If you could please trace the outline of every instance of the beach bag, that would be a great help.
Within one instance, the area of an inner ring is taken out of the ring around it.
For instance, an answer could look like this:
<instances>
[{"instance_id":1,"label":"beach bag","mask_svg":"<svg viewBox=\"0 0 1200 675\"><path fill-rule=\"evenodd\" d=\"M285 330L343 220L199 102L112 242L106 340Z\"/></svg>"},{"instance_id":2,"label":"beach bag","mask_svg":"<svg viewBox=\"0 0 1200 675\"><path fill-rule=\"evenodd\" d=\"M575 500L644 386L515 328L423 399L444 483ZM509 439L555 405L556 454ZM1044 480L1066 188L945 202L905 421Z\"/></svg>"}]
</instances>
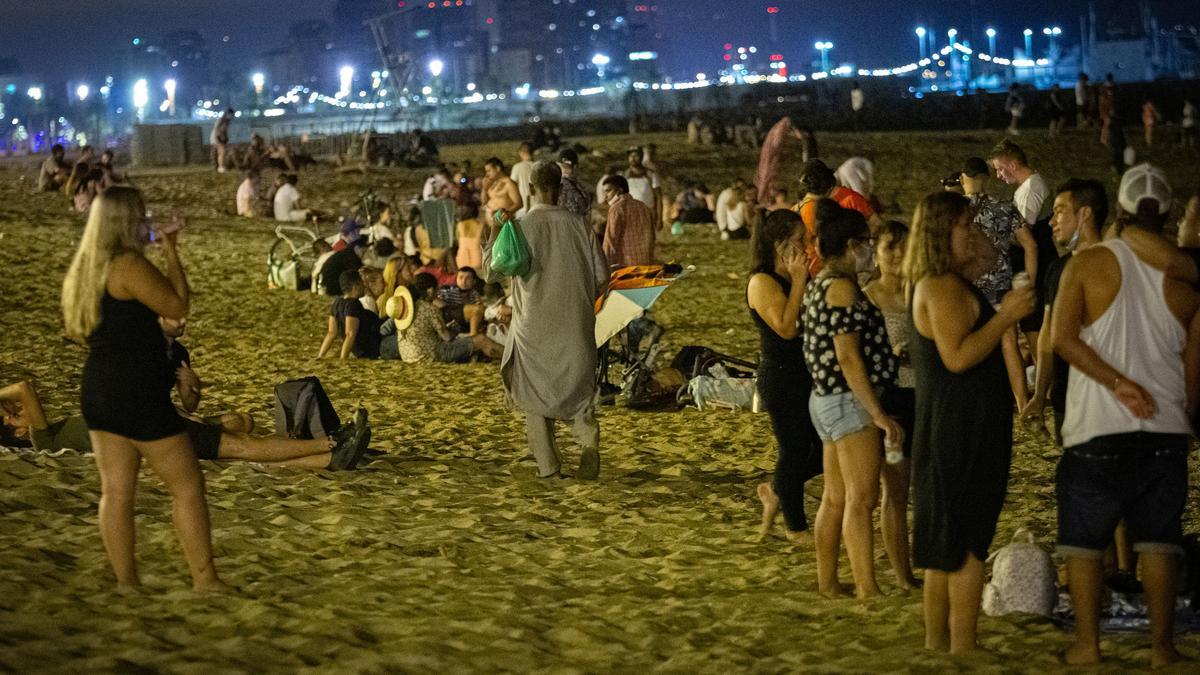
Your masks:
<instances>
[{"instance_id":1,"label":"beach bag","mask_svg":"<svg viewBox=\"0 0 1200 675\"><path fill-rule=\"evenodd\" d=\"M531 260L527 242L522 233L519 226L511 219L507 219L503 223L500 231L492 247L490 265L493 270L506 277L521 277L528 273ZM497 211L496 217L498 223L501 212Z\"/></svg>"},{"instance_id":2,"label":"beach bag","mask_svg":"<svg viewBox=\"0 0 1200 675\"><path fill-rule=\"evenodd\" d=\"M982 605L983 611L990 616L1000 616L1012 613L1027 613L1050 617L1058 600L1055 569L1050 555L1035 543L1033 534L1021 527L1014 535L1012 542L993 554L989 559L993 564L992 577L983 590Z\"/></svg>"},{"instance_id":3,"label":"beach bag","mask_svg":"<svg viewBox=\"0 0 1200 675\"><path fill-rule=\"evenodd\" d=\"M708 368L709 374L696 376L689 381L686 394L697 408L701 410L720 408L735 410L739 409L752 410L756 386L756 377L734 377L722 364L718 363Z\"/></svg>"},{"instance_id":4,"label":"beach bag","mask_svg":"<svg viewBox=\"0 0 1200 675\"><path fill-rule=\"evenodd\" d=\"M686 387L688 382L685 376L679 371L671 367L653 369L639 363L629 386L626 404L628 408L641 411L677 411L682 407L678 395L681 389Z\"/></svg>"},{"instance_id":5,"label":"beach bag","mask_svg":"<svg viewBox=\"0 0 1200 675\"><path fill-rule=\"evenodd\" d=\"M284 382L275 387L275 409L274 414L277 436L295 439L324 439L335 433L341 426L340 420L318 378L314 376L310 376Z\"/></svg>"}]
</instances>

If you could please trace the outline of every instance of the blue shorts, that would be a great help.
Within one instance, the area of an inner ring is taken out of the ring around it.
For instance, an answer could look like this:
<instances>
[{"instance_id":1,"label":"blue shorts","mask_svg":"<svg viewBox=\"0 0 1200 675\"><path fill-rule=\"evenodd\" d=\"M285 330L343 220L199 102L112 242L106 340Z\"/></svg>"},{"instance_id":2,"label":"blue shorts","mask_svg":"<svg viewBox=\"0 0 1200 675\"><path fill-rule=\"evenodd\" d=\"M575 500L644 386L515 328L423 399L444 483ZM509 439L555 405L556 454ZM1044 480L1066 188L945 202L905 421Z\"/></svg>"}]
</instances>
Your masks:
<instances>
[{"instance_id":1,"label":"blue shorts","mask_svg":"<svg viewBox=\"0 0 1200 675\"><path fill-rule=\"evenodd\" d=\"M868 428L873 428L874 424L871 417L852 392L848 391L843 393L821 396L814 393L810 396L809 411L814 428L823 442L836 442L843 438Z\"/></svg>"},{"instance_id":2,"label":"blue shorts","mask_svg":"<svg viewBox=\"0 0 1200 675\"><path fill-rule=\"evenodd\" d=\"M1111 543L1116 526L1124 518L1134 551L1182 554L1182 517L1187 495L1188 468L1187 463L1188 439L1185 435L1136 432L1098 437L1088 442L1065 449L1057 469L1058 551L1068 555L1099 558Z\"/></svg>"}]
</instances>

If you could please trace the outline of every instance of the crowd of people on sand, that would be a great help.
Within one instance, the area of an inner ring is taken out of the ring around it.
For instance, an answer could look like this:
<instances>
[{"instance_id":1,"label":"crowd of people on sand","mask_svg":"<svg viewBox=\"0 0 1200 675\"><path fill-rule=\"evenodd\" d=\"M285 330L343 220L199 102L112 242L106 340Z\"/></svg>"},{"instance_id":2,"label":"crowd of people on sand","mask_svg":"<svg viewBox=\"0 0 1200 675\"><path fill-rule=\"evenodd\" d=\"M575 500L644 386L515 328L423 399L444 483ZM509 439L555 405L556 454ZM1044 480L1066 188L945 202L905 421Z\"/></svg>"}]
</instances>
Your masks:
<instances>
[{"instance_id":1,"label":"crowd of people on sand","mask_svg":"<svg viewBox=\"0 0 1200 675\"><path fill-rule=\"evenodd\" d=\"M581 447L576 479L595 480L600 472L594 307L616 267L655 264L659 232L688 223L714 223L722 239L750 239L751 262L745 302L761 339L757 387L779 449L773 481L757 486L765 535L782 511L789 541L815 550L818 591L827 596L877 596L872 515L880 500L883 544L899 589L922 588L927 648L963 653L974 649L984 567L1008 488L1014 413L1035 432L1050 435L1043 414L1054 409L1053 437L1064 450L1057 469L1058 541L1077 623L1067 663L1098 661L1100 597L1110 548L1126 578L1140 570L1151 624L1152 664L1173 662L1173 613L1187 484L1186 458L1200 387L1200 197L1191 197L1172 243L1165 228L1175 200L1165 172L1147 163L1125 169L1114 195L1102 180L1072 177L1054 191L1011 137L936 177L907 224L883 213L870 160L851 156L834 170L819 157L814 134L785 116L763 136L754 182L736 178L715 197L702 182L685 182L674 200L664 196L666 168L653 146L632 148L590 188L579 171L581 148L561 144L556 152L524 142L511 169L502 158L435 167L417 200L343 215L337 236L316 241L312 290L332 298L318 355L443 364L498 359L506 397L525 414L527 439L540 478L566 477L555 439L555 421L569 421ZM82 379L81 413L50 423L30 383L0 389L6 442L93 450L102 477L101 532L119 583L134 584L132 497L141 458L166 480L176 504L176 525L197 588L217 587L198 457L247 460L312 467L354 468L371 435L364 411L330 439L254 439L248 414L196 417L201 384L181 343L191 293L178 253L179 222L150 222L136 189L116 185L94 196L88 222L62 289L67 334L91 346ZM512 277L494 265L497 235L512 218L519 222L531 266ZM283 173L272 204L277 221L306 220L294 173ZM811 530L804 503L806 481L823 473L823 491ZM804 165L794 181L782 178L781 157L798 141ZM141 253L152 239L163 249L166 270L159 271ZM61 152L43 167L47 187L62 179ZM854 588L840 584L837 561L844 543ZM1016 189L1011 200L990 193L992 176Z\"/></svg>"},{"instance_id":2,"label":"crowd of people on sand","mask_svg":"<svg viewBox=\"0 0 1200 675\"><path fill-rule=\"evenodd\" d=\"M59 192L66 198L69 208L78 213L86 213L98 193L110 186L124 181L123 175L119 174L114 164L115 155L113 150L105 149L98 157L90 144L80 147L78 156L74 162L67 162L64 145L54 144L49 155L39 167L36 190L40 192Z\"/></svg>"}]
</instances>

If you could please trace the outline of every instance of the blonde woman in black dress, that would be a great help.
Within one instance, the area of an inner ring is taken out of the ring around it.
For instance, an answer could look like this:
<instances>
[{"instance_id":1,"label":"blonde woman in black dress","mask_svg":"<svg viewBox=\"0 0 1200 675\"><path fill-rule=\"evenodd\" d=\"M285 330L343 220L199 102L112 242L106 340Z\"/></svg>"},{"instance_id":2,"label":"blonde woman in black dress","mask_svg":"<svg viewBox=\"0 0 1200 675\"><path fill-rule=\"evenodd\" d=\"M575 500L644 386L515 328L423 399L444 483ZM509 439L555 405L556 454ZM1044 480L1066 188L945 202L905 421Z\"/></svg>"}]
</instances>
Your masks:
<instances>
[{"instance_id":1,"label":"blonde woman in black dress","mask_svg":"<svg viewBox=\"0 0 1200 675\"><path fill-rule=\"evenodd\" d=\"M916 407L912 453L914 509L913 555L915 567L925 569L923 606L927 648L961 654L976 648L976 626L984 577L984 566L1006 493L1011 456L1013 399L1000 346L1002 335L1033 310L1034 294L1030 287L1006 293L997 311L963 273L975 263L970 202L961 195L945 192L928 195L916 209L904 265L905 277L913 289L909 348L915 376Z\"/></svg>"},{"instance_id":2,"label":"blonde woman in black dress","mask_svg":"<svg viewBox=\"0 0 1200 675\"><path fill-rule=\"evenodd\" d=\"M225 590L214 568L203 476L181 419L169 396L177 377L167 356L158 318L182 319L188 314L190 291L176 248L177 228L151 229L139 191L116 185L98 196L92 208L78 249L64 281L62 304L67 335L86 340L90 348L81 381L81 404L101 478L100 532L119 586L130 587L140 583L135 560L134 499L138 474L143 458L162 479L172 496L174 522L197 592ZM165 275L142 254L152 238L158 238L166 263Z\"/></svg>"}]
</instances>

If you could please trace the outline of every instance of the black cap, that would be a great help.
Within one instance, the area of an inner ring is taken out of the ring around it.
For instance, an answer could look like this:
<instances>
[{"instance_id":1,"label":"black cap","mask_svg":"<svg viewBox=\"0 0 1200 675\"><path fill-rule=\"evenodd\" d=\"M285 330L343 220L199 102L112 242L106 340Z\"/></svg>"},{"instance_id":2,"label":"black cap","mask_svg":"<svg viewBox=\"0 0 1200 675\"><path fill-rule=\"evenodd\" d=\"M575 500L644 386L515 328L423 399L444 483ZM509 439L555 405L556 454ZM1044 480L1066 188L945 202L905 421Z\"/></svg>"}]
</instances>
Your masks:
<instances>
[{"instance_id":1,"label":"black cap","mask_svg":"<svg viewBox=\"0 0 1200 675\"><path fill-rule=\"evenodd\" d=\"M578 164L579 159L577 153L572 148L566 147L561 150L558 155L558 162L575 166Z\"/></svg>"},{"instance_id":2,"label":"black cap","mask_svg":"<svg viewBox=\"0 0 1200 675\"><path fill-rule=\"evenodd\" d=\"M971 157L965 161L961 173L971 177L975 177L983 175L990 175L990 170L986 161L978 157Z\"/></svg>"}]
</instances>

